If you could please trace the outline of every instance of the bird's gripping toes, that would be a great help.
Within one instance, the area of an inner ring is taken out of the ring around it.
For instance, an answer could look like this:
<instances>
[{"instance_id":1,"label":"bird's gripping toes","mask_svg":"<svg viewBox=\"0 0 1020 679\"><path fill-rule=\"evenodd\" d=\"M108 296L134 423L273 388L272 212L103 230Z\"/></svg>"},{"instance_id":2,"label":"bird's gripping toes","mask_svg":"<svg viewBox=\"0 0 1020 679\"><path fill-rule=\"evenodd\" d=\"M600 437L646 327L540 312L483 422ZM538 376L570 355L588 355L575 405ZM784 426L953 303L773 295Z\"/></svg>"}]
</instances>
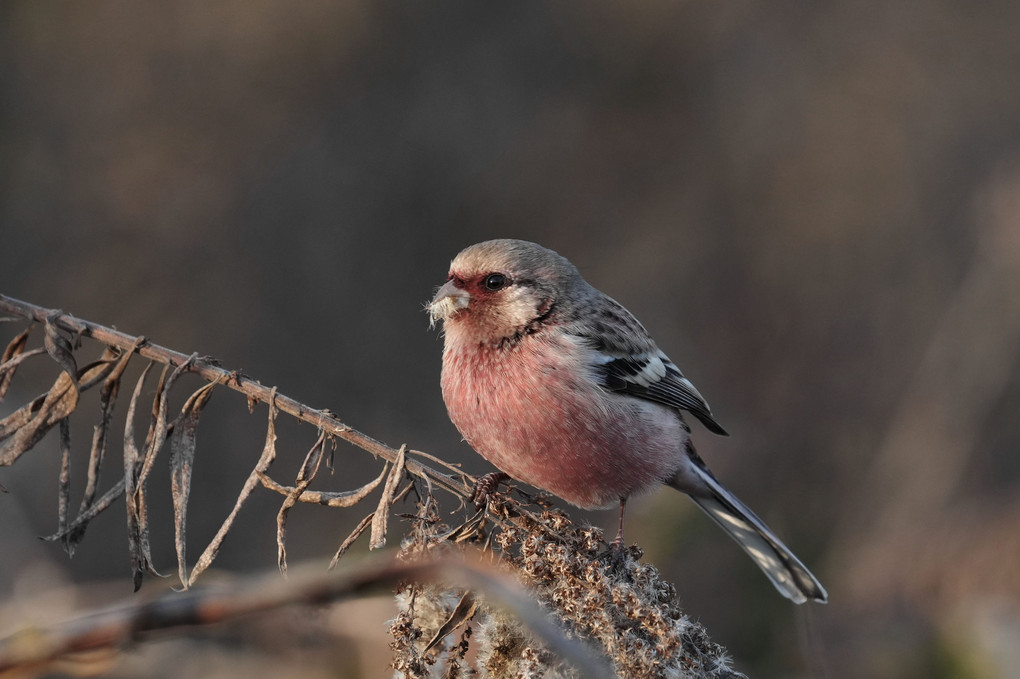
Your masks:
<instances>
[{"instance_id":1,"label":"bird's gripping toes","mask_svg":"<svg viewBox=\"0 0 1020 679\"><path fill-rule=\"evenodd\" d=\"M664 483L686 493L749 554L782 594L797 603L828 600L826 591L813 575L751 510L719 483L695 451L682 412L690 413L712 432L725 435L699 391L654 343L642 325L621 305L587 283L569 261L554 252L531 242L504 239L484 242L465 249L452 261L448 277L428 307L432 322L442 321L444 337L442 392L451 419L468 443L502 472L586 509L621 503L620 531L615 542L622 545L624 507L627 497Z\"/></svg>"}]
</instances>

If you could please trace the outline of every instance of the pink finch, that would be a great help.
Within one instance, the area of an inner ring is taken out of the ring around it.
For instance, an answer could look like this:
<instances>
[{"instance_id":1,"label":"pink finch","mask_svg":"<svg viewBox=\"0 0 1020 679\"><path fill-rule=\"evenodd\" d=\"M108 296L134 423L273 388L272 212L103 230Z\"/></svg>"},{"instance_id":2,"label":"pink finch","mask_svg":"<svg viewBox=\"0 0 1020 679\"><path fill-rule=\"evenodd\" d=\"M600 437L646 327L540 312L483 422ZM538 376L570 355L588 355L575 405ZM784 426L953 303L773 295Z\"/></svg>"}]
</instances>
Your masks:
<instances>
[{"instance_id":1,"label":"pink finch","mask_svg":"<svg viewBox=\"0 0 1020 679\"><path fill-rule=\"evenodd\" d=\"M586 282L569 260L537 244L516 240L492 240L468 247L453 260L447 280L428 307L433 321L444 321L442 392L451 419L468 444L507 475L554 494L581 508L601 508L620 502L620 531L613 546L622 547L625 499L663 483L686 493L749 554L782 594L797 603L828 600L826 591L812 574L749 508L722 486L695 451L682 411L688 412L714 433L725 434L702 395L650 338L644 327L624 307Z\"/></svg>"}]
</instances>

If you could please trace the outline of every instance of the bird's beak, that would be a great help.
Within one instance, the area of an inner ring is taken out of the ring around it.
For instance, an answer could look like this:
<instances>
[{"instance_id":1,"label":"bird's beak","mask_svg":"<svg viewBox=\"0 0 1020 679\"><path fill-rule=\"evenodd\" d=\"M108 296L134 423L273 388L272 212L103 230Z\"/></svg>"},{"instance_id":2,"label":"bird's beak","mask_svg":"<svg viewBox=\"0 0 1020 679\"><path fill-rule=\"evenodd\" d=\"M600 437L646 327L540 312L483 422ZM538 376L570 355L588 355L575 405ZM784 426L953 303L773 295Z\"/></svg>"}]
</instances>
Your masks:
<instances>
[{"instance_id":1,"label":"bird's beak","mask_svg":"<svg viewBox=\"0 0 1020 679\"><path fill-rule=\"evenodd\" d=\"M445 283L437 292L434 298L427 308L433 327L438 320L445 321L469 306L471 297L468 292L456 286L452 280Z\"/></svg>"}]
</instances>

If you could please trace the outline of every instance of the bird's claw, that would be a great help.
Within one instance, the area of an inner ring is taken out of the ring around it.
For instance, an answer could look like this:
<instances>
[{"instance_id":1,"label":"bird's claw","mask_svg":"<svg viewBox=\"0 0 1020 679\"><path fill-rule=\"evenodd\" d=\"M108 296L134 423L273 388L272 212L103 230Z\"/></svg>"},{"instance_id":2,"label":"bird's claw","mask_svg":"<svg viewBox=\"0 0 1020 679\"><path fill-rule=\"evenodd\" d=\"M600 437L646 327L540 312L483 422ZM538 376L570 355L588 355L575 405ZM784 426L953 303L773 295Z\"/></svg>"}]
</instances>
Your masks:
<instances>
[{"instance_id":1,"label":"bird's claw","mask_svg":"<svg viewBox=\"0 0 1020 679\"><path fill-rule=\"evenodd\" d=\"M615 573L622 573L626 565L628 554L627 548L621 536L618 535L617 538L610 542L608 551L605 556L610 570Z\"/></svg>"},{"instance_id":2,"label":"bird's claw","mask_svg":"<svg viewBox=\"0 0 1020 679\"><path fill-rule=\"evenodd\" d=\"M476 509L480 510L486 506L492 493L497 489L500 483L509 479L508 475L502 472L491 472L480 478L475 485L468 500L472 502Z\"/></svg>"}]
</instances>

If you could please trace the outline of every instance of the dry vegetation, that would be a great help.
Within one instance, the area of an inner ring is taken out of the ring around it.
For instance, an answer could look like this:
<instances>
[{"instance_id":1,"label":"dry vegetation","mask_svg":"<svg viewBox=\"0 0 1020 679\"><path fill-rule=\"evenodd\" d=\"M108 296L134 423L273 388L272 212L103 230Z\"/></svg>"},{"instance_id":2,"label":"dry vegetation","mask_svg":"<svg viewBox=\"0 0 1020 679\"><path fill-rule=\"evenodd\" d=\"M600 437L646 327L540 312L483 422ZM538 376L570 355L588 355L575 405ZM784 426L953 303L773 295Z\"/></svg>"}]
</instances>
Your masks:
<instances>
[{"instance_id":1,"label":"dry vegetation","mask_svg":"<svg viewBox=\"0 0 1020 679\"><path fill-rule=\"evenodd\" d=\"M60 542L70 555L84 538L89 522L123 498L127 508L127 535L135 590L147 575L159 575L152 562L147 505L149 475L158 457L169 457L179 580L185 592L165 595L154 601L128 603L46 628L27 627L0 642L0 673L40 672L78 652L121 648L153 631L213 623L289 605L316 605L396 585L400 609L391 626L394 669L409 677L734 677L723 649L677 607L675 591L651 565L639 563L640 550L633 546L622 564L606 557L607 546L599 529L575 525L565 514L528 498L494 494L483 510L462 512L463 520L453 526L444 520L437 491L463 505L475 480L424 452L388 448L324 413L298 404L244 376L224 370L210 360L182 354L65 314L0 296L0 310L30 324L8 343L0 368L0 399L7 393L19 368L30 359L51 360L58 375L50 389L0 420L0 465L11 466L55 429L60 440L59 529L45 539ZM258 486L283 496L277 519L278 565L287 576L286 533L288 512L300 501L356 511L380 488L376 502L336 552L330 569L365 531L371 548L385 547L394 503L411 495L417 507L395 562L369 561L330 577L304 573L287 581L267 582L266 576L237 581L228 587L193 588L199 576L210 566L245 501ZM186 562L187 508L202 409L218 386L245 394L251 409L263 402L269 410L263 450L221 528L193 565ZM324 465L345 464L333 459L336 439L344 439L382 460L380 475L360 488L337 492L310 491L309 486ZM282 412L319 428L319 436L306 455L291 486L271 478L277 443L276 421ZM78 510L72 515L71 465L82 464L83 454L72 443L71 417L84 391L100 389L100 409L94 423L86 483ZM122 447L110 427L127 364L134 358L147 362L129 398ZM191 371L206 380L174 415L168 405L177 378ZM135 430L140 404L152 394L147 430L141 443ZM100 358L78 366L93 345L102 347ZM146 389L153 368L161 366L154 392ZM29 349L33 333L43 335L43 347Z\"/></svg>"}]
</instances>

